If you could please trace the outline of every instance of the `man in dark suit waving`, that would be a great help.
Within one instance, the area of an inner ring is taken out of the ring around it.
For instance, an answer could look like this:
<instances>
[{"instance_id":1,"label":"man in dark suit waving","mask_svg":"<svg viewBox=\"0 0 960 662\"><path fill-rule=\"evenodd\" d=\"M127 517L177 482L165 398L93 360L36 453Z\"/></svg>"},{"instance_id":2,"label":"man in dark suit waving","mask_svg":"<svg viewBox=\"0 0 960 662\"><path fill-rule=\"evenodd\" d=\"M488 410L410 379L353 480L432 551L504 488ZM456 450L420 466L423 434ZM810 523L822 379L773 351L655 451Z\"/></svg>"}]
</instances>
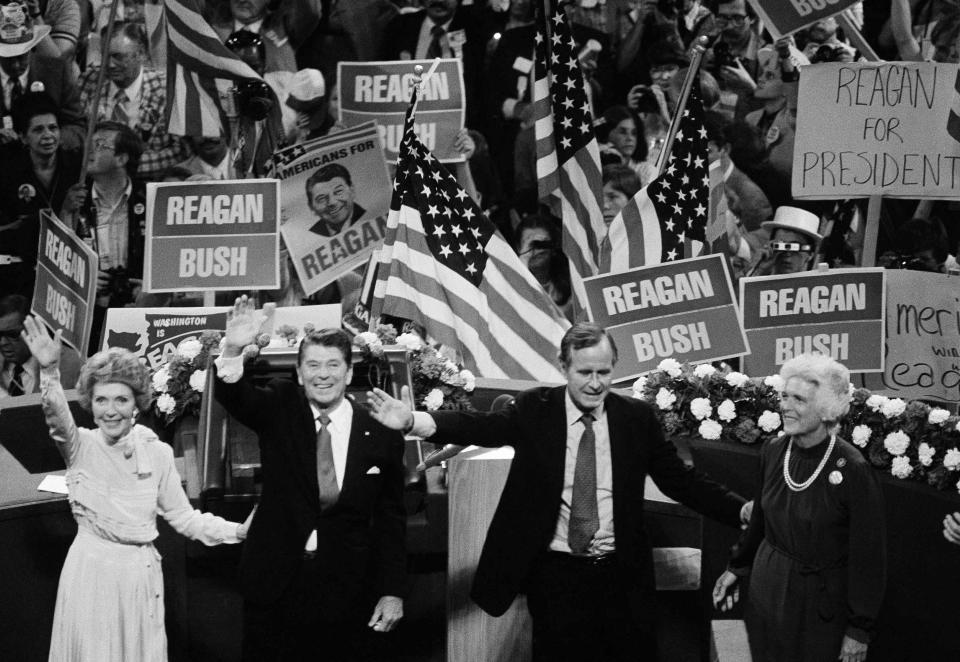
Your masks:
<instances>
[{"instance_id":1,"label":"man in dark suit waving","mask_svg":"<svg viewBox=\"0 0 960 662\"><path fill-rule=\"evenodd\" d=\"M338 328L311 332L300 343L296 371L299 384L279 378L259 387L243 375L242 348L254 341L265 318L245 297L239 298L227 327L225 349L216 362L218 374L215 396L236 419L253 429L259 436L263 474L263 492L245 544L240 570L244 604L243 660L254 661L316 659L346 661L365 659L364 623L378 633L391 630L403 614L402 594L405 582L405 512L403 506L403 436L380 425L344 395L352 374L350 336Z\"/></svg>"},{"instance_id":2,"label":"man in dark suit waving","mask_svg":"<svg viewBox=\"0 0 960 662\"><path fill-rule=\"evenodd\" d=\"M559 360L567 379L566 387L536 388L520 393L512 405L495 412L411 412L405 403L377 390L372 395L373 417L388 426L459 444L514 445L515 453L509 475L488 533L473 584L472 597L482 609L495 616L503 615L518 593L526 593L533 624L533 658L535 662L644 661L656 659L653 601L655 588L652 555L643 524L644 477L649 473L664 493L706 515L737 527L744 500L683 464L646 403L609 393L617 351L611 337L598 325L581 323L573 326L562 339Z\"/></svg>"}]
</instances>

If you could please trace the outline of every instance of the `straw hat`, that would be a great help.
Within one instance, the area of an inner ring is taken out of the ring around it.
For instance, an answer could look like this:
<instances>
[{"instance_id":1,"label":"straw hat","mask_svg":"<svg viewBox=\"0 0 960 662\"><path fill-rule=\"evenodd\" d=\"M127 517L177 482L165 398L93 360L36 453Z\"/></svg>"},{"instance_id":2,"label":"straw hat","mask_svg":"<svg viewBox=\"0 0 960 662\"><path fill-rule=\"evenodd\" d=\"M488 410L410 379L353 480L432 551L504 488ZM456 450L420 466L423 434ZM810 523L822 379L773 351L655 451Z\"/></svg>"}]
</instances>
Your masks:
<instances>
[{"instance_id":1,"label":"straw hat","mask_svg":"<svg viewBox=\"0 0 960 662\"><path fill-rule=\"evenodd\" d=\"M818 232L820 220L818 216L808 211L799 208L787 206L781 206L777 208L773 221L762 222L761 226L769 231L772 236L776 229L784 229L798 232L812 238L818 244L824 237Z\"/></svg>"},{"instance_id":2,"label":"straw hat","mask_svg":"<svg viewBox=\"0 0 960 662\"><path fill-rule=\"evenodd\" d=\"M19 2L12 2L5 5L0 5L0 57L12 58L20 56L30 51L37 43L48 35L51 30L50 26L44 25L35 27L25 5Z\"/></svg>"}]
</instances>

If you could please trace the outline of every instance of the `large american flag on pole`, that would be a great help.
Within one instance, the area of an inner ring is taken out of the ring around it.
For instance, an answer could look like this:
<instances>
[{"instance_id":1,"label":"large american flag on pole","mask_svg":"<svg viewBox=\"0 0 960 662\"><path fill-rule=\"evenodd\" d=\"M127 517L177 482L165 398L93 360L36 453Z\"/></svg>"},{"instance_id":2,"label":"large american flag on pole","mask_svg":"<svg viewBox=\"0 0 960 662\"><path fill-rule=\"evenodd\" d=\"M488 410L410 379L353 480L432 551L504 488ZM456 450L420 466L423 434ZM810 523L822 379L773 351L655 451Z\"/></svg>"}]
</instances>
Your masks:
<instances>
[{"instance_id":1,"label":"large american flag on pole","mask_svg":"<svg viewBox=\"0 0 960 662\"><path fill-rule=\"evenodd\" d=\"M564 252L570 261L573 292L581 309L586 309L585 294L581 278L598 274L599 245L606 230L602 215L602 185L599 149L592 125L592 115L577 55L576 45L562 8L556 8L552 16L543 21L536 34L533 96L537 161L536 165L540 199L550 201L555 214L562 219L562 243Z\"/></svg>"},{"instance_id":2,"label":"large american flag on pole","mask_svg":"<svg viewBox=\"0 0 960 662\"><path fill-rule=\"evenodd\" d=\"M707 134L703 119L704 114L697 77L693 82L687 103L679 122L667 168L632 198L612 222L604 249L610 251L609 259L602 255L604 266L609 262L609 273L616 273L637 267L698 256L703 246L710 202L710 180L707 153Z\"/></svg>"},{"instance_id":3,"label":"large american flag on pole","mask_svg":"<svg viewBox=\"0 0 960 662\"><path fill-rule=\"evenodd\" d=\"M216 34L201 14L197 0L165 0L167 31L167 109L168 133L176 135L219 137L229 126L222 98L229 95L234 83L246 79L262 79L257 73L223 45Z\"/></svg>"},{"instance_id":4,"label":"large american flag on pole","mask_svg":"<svg viewBox=\"0 0 960 662\"><path fill-rule=\"evenodd\" d=\"M952 105L949 111L947 126L948 133L956 140L960 143L960 71L958 71L954 85L954 91Z\"/></svg>"},{"instance_id":5,"label":"large american flag on pole","mask_svg":"<svg viewBox=\"0 0 960 662\"><path fill-rule=\"evenodd\" d=\"M560 340L569 325L543 289L476 204L457 183L456 178L439 163L417 137L413 128L413 100L408 111L400 150L385 243L380 256L371 319L387 314L419 322L434 340L459 350L467 367L482 377L558 381L563 378L556 361Z\"/></svg>"}]
</instances>

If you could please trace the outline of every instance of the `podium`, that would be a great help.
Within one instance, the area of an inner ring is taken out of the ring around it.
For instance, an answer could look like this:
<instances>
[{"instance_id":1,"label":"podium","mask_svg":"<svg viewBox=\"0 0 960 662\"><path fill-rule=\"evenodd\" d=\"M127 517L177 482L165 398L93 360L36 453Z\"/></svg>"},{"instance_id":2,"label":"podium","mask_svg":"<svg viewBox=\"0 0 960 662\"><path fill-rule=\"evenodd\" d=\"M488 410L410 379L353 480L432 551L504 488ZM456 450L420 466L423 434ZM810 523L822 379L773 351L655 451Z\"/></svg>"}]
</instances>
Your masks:
<instances>
[{"instance_id":1,"label":"podium","mask_svg":"<svg viewBox=\"0 0 960 662\"><path fill-rule=\"evenodd\" d=\"M532 632L525 596L519 596L503 616L495 618L482 611L468 596L484 540L504 487L513 455L511 446L492 449L478 448L466 450L448 462L449 508L447 599L447 660L469 660L473 662L529 662L531 651Z\"/></svg>"}]
</instances>

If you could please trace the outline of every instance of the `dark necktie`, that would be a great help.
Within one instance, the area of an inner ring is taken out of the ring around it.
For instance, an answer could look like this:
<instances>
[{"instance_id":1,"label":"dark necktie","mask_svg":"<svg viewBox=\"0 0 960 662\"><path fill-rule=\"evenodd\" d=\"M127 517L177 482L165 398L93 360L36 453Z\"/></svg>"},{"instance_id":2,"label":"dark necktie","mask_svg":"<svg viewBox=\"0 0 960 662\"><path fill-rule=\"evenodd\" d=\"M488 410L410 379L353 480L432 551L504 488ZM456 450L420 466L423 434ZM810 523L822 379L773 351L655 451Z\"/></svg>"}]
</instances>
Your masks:
<instances>
[{"instance_id":1,"label":"dark necktie","mask_svg":"<svg viewBox=\"0 0 960 662\"><path fill-rule=\"evenodd\" d=\"M125 104L128 100L127 96L124 90L119 90L114 98L114 105L111 119L120 123L125 124L129 124L129 116L125 108Z\"/></svg>"},{"instance_id":2,"label":"dark necktie","mask_svg":"<svg viewBox=\"0 0 960 662\"><path fill-rule=\"evenodd\" d=\"M329 429L330 418L326 414L322 414L316 419L322 424L317 434L317 472L320 504L324 508L333 505L337 500L339 492L332 449L332 438Z\"/></svg>"},{"instance_id":3,"label":"dark necktie","mask_svg":"<svg viewBox=\"0 0 960 662\"><path fill-rule=\"evenodd\" d=\"M12 397L22 395L25 393L22 383L22 378L24 371L23 365L17 364L14 368L8 389L8 395Z\"/></svg>"},{"instance_id":4,"label":"dark necktie","mask_svg":"<svg viewBox=\"0 0 960 662\"><path fill-rule=\"evenodd\" d=\"M446 31L441 25L434 25L431 31L432 38L427 50L426 57L428 59L443 57L443 52L441 44L441 40Z\"/></svg>"},{"instance_id":5,"label":"dark necktie","mask_svg":"<svg viewBox=\"0 0 960 662\"><path fill-rule=\"evenodd\" d=\"M22 84L19 78L12 78L10 84L10 110L18 98L22 96L24 91Z\"/></svg>"},{"instance_id":6,"label":"dark necktie","mask_svg":"<svg viewBox=\"0 0 960 662\"><path fill-rule=\"evenodd\" d=\"M599 528L599 519L597 497L595 434L593 428L594 416L590 413L586 413L580 418L585 428L579 443L576 459L573 489L568 530L568 543L573 554L582 554L586 552L594 535Z\"/></svg>"}]
</instances>

